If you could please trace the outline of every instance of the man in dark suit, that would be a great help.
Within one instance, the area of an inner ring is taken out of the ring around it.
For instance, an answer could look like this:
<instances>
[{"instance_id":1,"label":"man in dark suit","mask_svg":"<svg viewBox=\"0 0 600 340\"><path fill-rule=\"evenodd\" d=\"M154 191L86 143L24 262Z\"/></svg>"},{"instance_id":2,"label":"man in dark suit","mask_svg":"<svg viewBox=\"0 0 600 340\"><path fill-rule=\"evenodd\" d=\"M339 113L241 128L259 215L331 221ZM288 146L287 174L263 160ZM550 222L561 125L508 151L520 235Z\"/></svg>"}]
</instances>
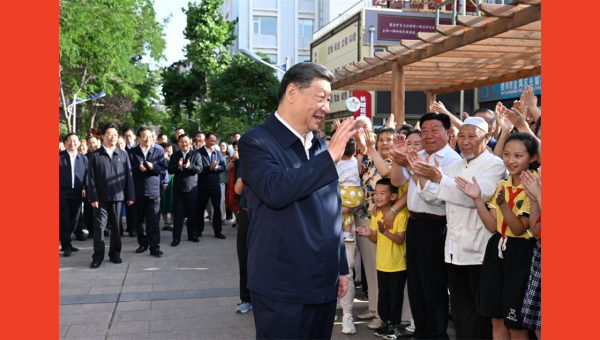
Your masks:
<instances>
[{"instance_id":1,"label":"man in dark suit","mask_svg":"<svg viewBox=\"0 0 600 340\"><path fill-rule=\"evenodd\" d=\"M87 239L94 239L94 210L91 205L89 201L89 197L85 196L83 200L83 221L88 232ZM101 146L101 142L99 138L95 136L91 135L87 137L87 141L88 151L86 155L89 165L89 160L92 154Z\"/></svg>"},{"instance_id":2,"label":"man in dark suit","mask_svg":"<svg viewBox=\"0 0 600 340\"><path fill-rule=\"evenodd\" d=\"M161 176L165 173L164 155L164 151L153 146L153 137L152 132L149 128L143 127L137 131L137 135L139 144L129 151L129 156L133 177L136 196L134 205L136 209L135 215L136 221L137 236L139 247L135 252L142 253L149 249L151 255L160 257L163 253L160 249L160 231L159 227L160 215L160 196ZM143 229L145 224L146 230Z\"/></svg>"},{"instance_id":3,"label":"man in dark suit","mask_svg":"<svg viewBox=\"0 0 600 340\"><path fill-rule=\"evenodd\" d=\"M119 137L115 124L108 124L102 129L103 139L103 144L97 151L93 153L89 161L88 176L88 190L89 200L94 210L95 221L94 226L94 253L92 259L91 268L98 268L104 259L105 245L103 233L109 223L111 228L110 237L109 259L114 263L123 263L120 257L121 247L121 241L119 233L119 220L122 210L122 202L126 200L128 205L134 204L135 196L131 167L127 152L115 147Z\"/></svg>"},{"instance_id":4,"label":"man in dark suit","mask_svg":"<svg viewBox=\"0 0 600 340\"><path fill-rule=\"evenodd\" d=\"M350 118L343 122L327 147L324 141L313 134L329 111L333 74L324 67L313 63L299 63L290 68L283 77L278 93L279 109L262 124L243 135L238 145L242 175L245 184L250 224L248 235L248 282L254 313L257 338L296 339L323 339L331 337L337 299L344 296L348 287L348 268L344 243L341 234L341 202L338 185L338 176L335 164L341 157L348 141L355 133L353 129L354 118Z\"/></svg>"},{"instance_id":5,"label":"man in dark suit","mask_svg":"<svg viewBox=\"0 0 600 340\"><path fill-rule=\"evenodd\" d=\"M216 238L223 239L227 238L222 234L221 213L220 204L221 200L220 173L224 171L226 166L224 158L220 151L216 148L217 140L217 134L209 131L206 135L206 144L201 148L196 151L202 160L203 171L198 177L198 189L197 230L197 235L201 236L204 230L204 212L208 204L209 198L212 203L212 218L214 234Z\"/></svg>"},{"instance_id":6,"label":"man in dark suit","mask_svg":"<svg viewBox=\"0 0 600 340\"><path fill-rule=\"evenodd\" d=\"M64 140L66 150L59 153L59 237L61 244L61 249L65 258L79 250L71 245L71 235L78 224L81 212L83 198L86 194L85 190L87 177L88 159L82 154L77 151L79 144L79 136L75 133L69 133Z\"/></svg>"},{"instance_id":7,"label":"man in dark suit","mask_svg":"<svg viewBox=\"0 0 600 340\"><path fill-rule=\"evenodd\" d=\"M197 153L191 150L192 142L188 135L183 134L179 136L179 144L180 150L174 153L171 157L168 168L168 172L174 174L173 183L173 206L175 218L173 233L173 239L171 246L176 247L180 242L184 219L187 215L188 220L187 225L188 240L199 243L199 239L195 236L194 231L196 224L196 209L198 194L198 174L202 172L202 166L200 158Z\"/></svg>"},{"instance_id":8,"label":"man in dark suit","mask_svg":"<svg viewBox=\"0 0 600 340\"><path fill-rule=\"evenodd\" d=\"M130 237L136 237L136 211L135 204L125 206L126 222L126 231ZM126 144L124 149L129 153L132 149L138 145L135 136L135 132L132 128L128 128L123 132L123 136Z\"/></svg>"},{"instance_id":9,"label":"man in dark suit","mask_svg":"<svg viewBox=\"0 0 600 340\"><path fill-rule=\"evenodd\" d=\"M175 130L175 140L173 144L172 142L173 152L174 153L180 150L179 146L178 145L179 137L184 134L185 134L184 128L182 127L177 127Z\"/></svg>"}]
</instances>

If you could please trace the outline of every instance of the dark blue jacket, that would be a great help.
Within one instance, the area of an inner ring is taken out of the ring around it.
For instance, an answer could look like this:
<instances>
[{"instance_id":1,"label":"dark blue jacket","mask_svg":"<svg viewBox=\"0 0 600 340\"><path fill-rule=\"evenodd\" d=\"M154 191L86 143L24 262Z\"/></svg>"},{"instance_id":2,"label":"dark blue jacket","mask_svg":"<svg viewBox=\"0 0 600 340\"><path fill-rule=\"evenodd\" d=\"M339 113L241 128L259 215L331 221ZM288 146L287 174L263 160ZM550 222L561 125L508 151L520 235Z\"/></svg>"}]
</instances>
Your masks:
<instances>
[{"instance_id":1,"label":"dark blue jacket","mask_svg":"<svg viewBox=\"0 0 600 340\"><path fill-rule=\"evenodd\" d=\"M306 304L331 302L337 298L339 274L348 274L345 246L342 239L341 204L336 167L323 140L315 136L308 161L301 141L272 114L266 122L244 134L239 142L239 149L242 177L247 185L246 194L250 223L248 235L248 289L281 301Z\"/></svg>"},{"instance_id":2,"label":"dark blue jacket","mask_svg":"<svg viewBox=\"0 0 600 340\"><path fill-rule=\"evenodd\" d=\"M88 160L86 156L78 152L77 153L75 161L75 177L74 188L72 188L72 179L70 155L69 155L68 151L63 151L59 153L59 197L73 199L82 198L82 190L86 190L86 184L88 164Z\"/></svg>"},{"instance_id":3,"label":"dark blue jacket","mask_svg":"<svg viewBox=\"0 0 600 340\"><path fill-rule=\"evenodd\" d=\"M128 151L131 165L135 191L136 196L160 196L161 177L166 170L164 155L164 152L154 147L149 148L146 159L141 148L139 145ZM147 163L143 163L147 171L142 172L140 168L140 162L150 162L153 166L152 170L148 169Z\"/></svg>"},{"instance_id":4,"label":"dark blue jacket","mask_svg":"<svg viewBox=\"0 0 600 340\"><path fill-rule=\"evenodd\" d=\"M173 188L174 192L198 192L198 174L202 172L202 166L200 158L197 153L190 149L187 155L190 162L190 167L188 168L179 167L179 160L184 156L181 150L174 152L170 159L168 170L170 174L174 174L173 181Z\"/></svg>"},{"instance_id":5,"label":"dark blue jacket","mask_svg":"<svg viewBox=\"0 0 600 340\"><path fill-rule=\"evenodd\" d=\"M103 146L102 146L90 156L88 170L87 195L89 202L121 202L126 200L135 201L135 194L131 168L128 153L116 147L112 159L109 156Z\"/></svg>"},{"instance_id":6,"label":"dark blue jacket","mask_svg":"<svg viewBox=\"0 0 600 340\"><path fill-rule=\"evenodd\" d=\"M201 158L203 170L198 177L198 188L213 188L220 187L220 173L224 171L226 166L224 157L220 151L215 148L216 158L218 162L217 168L212 170L210 169L211 161L205 147L203 147L196 151Z\"/></svg>"}]
</instances>

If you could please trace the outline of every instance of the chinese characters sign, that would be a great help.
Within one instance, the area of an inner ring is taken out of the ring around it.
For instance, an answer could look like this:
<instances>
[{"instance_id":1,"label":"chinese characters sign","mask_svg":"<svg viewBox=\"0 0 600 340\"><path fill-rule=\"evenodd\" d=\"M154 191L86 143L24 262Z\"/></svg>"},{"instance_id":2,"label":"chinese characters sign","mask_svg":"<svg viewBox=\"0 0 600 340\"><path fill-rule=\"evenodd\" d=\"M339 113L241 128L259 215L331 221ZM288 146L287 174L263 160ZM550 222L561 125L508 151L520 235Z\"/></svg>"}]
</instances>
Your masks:
<instances>
[{"instance_id":1,"label":"chinese characters sign","mask_svg":"<svg viewBox=\"0 0 600 340\"><path fill-rule=\"evenodd\" d=\"M360 109L352 114L355 118L361 116L365 116L369 118L370 119L372 119L372 110L371 112L372 104L371 93L366 91L353 91L353 96L359 99L360 103Z\"/></svg>"},{"instance_id":2,"label":"chinese characters sign","mask_svg":"<svg viewBox=\"0 0 600 340\"><path fill-rule=\"evenodd\" d=\"M328 55L333 53L333 52L337 51L350 44L357 40L357 33L355 32L353 33L352 33L347 36L343 36L339 41L335 41L329 45L328 45L327 49L327 53Z\"/></svg>"},{"instance_id":3,"label":"chinese characters sign","mask_svg":"<svg viewBox=\"0 0 600 340\"><path fill-rule=\"evenodd\" d=\"M534 93L536 95L541 95L541 76L535 76L521 79L483 87L479 88L479 94L480 102L496 101L510 99L519 98L527 85L533 87Z\"/></svg>"},{"instance_id":4,"label":"chinese characters sign","mask_svg":"<svg viewBox=\"0 0 600 340\"><path fill-rule=\"evenodd\" d=\"M403 17L379 14L378 16L377 35L377 40L387 40L398 41L404 39L410 39L414 40L418 39L417 34L422 32L427 33L435 33L435 19L431 18L409 17ZM448 20L440 20L440 24L448 25L452 22Z\"/></svg>"}]
</instances>

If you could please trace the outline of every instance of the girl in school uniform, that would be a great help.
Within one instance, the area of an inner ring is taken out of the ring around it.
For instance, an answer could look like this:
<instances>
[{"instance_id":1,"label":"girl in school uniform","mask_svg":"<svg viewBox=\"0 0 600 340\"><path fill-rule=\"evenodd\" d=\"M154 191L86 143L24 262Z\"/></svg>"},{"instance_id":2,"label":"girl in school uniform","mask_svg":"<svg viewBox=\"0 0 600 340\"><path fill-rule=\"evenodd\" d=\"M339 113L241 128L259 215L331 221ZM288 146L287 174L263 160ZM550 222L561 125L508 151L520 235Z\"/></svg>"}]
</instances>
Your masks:
<instances>
[{"instance_id":1,"label":"girl in school uniform","mask_svg":"<svg viewBox=\"0 0 600 340\"><path fill-rule=\"evenodd\" d=\"M496 193L486 205L481 199L479 187L475 177L472 184L465 179L457 177L456 181L458 188L474 200L479 215L486 229L494 234L488 243L484 257L481 275L481 312L483 316L492 318L494 339L528 339L528 331L523 325L522 305L527 287L536 239L533 232L529 227L529 220L531 201L524 190L521 180L521 173L538 168L538 142L534 137L524 133L514 133L506 140L502 157L510 176L507 180L500 181Z\"/></svg>"}]
</instances>

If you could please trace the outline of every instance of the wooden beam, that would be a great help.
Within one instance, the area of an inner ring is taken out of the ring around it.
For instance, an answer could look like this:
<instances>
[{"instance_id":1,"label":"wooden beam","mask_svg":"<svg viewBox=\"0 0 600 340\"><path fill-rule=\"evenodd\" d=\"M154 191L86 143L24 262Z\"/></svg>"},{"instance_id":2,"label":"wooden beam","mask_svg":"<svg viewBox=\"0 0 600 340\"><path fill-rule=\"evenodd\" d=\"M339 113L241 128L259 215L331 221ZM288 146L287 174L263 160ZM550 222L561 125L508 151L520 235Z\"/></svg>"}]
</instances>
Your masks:
<instances>
[{"instance_id":1,"label":"wooden beam","mask_svg":"<svg viewBox=\"0 0 600 340\"><path fill-rule=\"evenodd\" d=\"M399 122L403 122L405 119L405 83L404 72L401 66L396 63L392 63L392 68L391 96L391 104L392 112L395 117L395 121Z\"/></svg>"},{"instance_id":2,"label":"wooden beam","mask_svg":"<svg viewBox=\"0 0 600 340\"><path fill-rule=\"evenodd\" d=\"M345 87L344 87L337 90L358 91L391 91L391 84L381 85L370 84L366 84L356 83L358 84L349 85Z\"/></svg>"},{"instance_id":3,"label":"wooden beam","mask_svg":"<svg viewBox=\"0 0 600 340\"><path fill-rule=\"evenodd\" d=\"M463 36L467 30L471 29L471 28L463 26L457 25L437 25L436 27L436 31L447 36Z\"/></svg>"},{"instance_id":4,"label":"wooden beam","mask_svg":"<svg viewBox=\"0 0 600 340\"><path fill-rule=\"evenodd\" d=\"M446 37L447 36L439 33L429 33L419 32L421 33L417 33L417 37L421 40L427 43L441 43Z\"/></svg>"},{"instance_id":5,"label":"wooden beam","mask_svg":"<svg viewBox=\"0 0 600 340\"><path fill-rule=\"evenodd\" d=\"M541 63L541 57L536 59L514 59L492 58L476 58L454 57L449 57L437 56L424 60L426 61L448 63L455 63L459 64L463 63L474 64L502 64L525 65L536 65Z\"/></svg>"},{"instance_id":6,"label":"wooden beam","mask_svg":"<svg viewBox=\"0 0 600 340\"><path fill-rule=\"evenodd\" d=\"M539 75L541 75L541 65L536 67L528 69L523 69L513 73L507 74L501 76L491 77L485 80L483 80L465 83L461 85L453 86L443 89L438 90L434 90L433 93L440 94L481 87L500 83L524 78Z\"/></svg>"},{"instance_id":7,"label":"wooden beam","mask_svg":"<svg viewBox=\"0 0 600 340\"><path fill-rule=\"evenodd\" d=\"M407 48L412 50L422 48L427 46L428 44L421 40L402 40L401 43L401 45L406 47Z\"/></svg>"},{"instance_id":8,"label":"wooden beam","mask_svg":"<svg viewBox=\"0 0 600 340\"><path fill-rule=\"evenodd\" d=\"M463 58L486 59L508 59L531 60L541 60L541 51L535 52L508 52L502 51L498 52L488 51L474 51L454 50L442 54L435 57L436 58Z\"/></svg>"},{"instance_id":9,"label":"wooden beam","mask_svg":"<svg viewBox=\"0 0 600 340\"><path fill-rule=\"evenodd\" d=\"M496 37L483 40L476 42L470 45L481 46L494 46L498 47L505 46L510 46L533 47L541 47L541 40L521 40L500 38L496 36ZM467 46L469 45L464 45Z\"/></svg>"},{"instance_id":10,"label":"wooden beam","mask_svg":"<svg viewBox=\"0 0 600 340\"><path fill-rule=\"evenodd\" d=\"M517 5L521 4L534 5L541 5L541 0L515 0L509 5Z\"/></svg>"},{"instance_id":11,"label":"wooden beam","mask_svg":"<svg viewBox=\"0 0 600 340\"><path fill-rule=\"evenodd\" d=\"M501 34L497 36L497 37L505 39L509 39L528 40L541 40L541 32L539 31L525 31L513 30Z\"/></svg>"},{"instance_id":12,"label":"wooden beam","mask_svg":"<svg viewBox=\"0 0 600 340\"><path fill-rule=\"evenodd\" d=\"M500 46L472 44L454 50L446 53L455 52L487 52L510 53L541 53L541 46L517 46L519 45L511 46L502 46L500 49Z\"/></svg>"},{"instance_id":13,"label":"wooden beam","mask_svg":"<svg viewBox=\"0 0 600 340\"><path fill-rule=\"evenodd\" d=\"M517 6L512 5L508 5L486 4L482 3L479 7L481 11L484 15L493 17L497 17L512 18L515 12L521 9Z\"/></svg>"},{"instance_id":14,"label":"wooden beam","mask_svg":"<svg viewBox=\"0 0 600 340\"><path fill-rule=\"evenodd\" d=\"M388 46L387 49L389 52L394 54L399 55L405 54L410 52L411 50L401 45L391 45L393 46Z\"/></svg>"},{"instance_id":15,"label":"wooden beam","mask_svg":"<svg viewBox=\"0 0 600 340\"><path fill-rule=\"evenodd\" d=\"M375 55L376 57L385 61L392 60L397 58L397 55L392 53L386 52L375 52Z\"/></svg>"},{"instance_id":16,"label":"wooden beam","mask_svg":"<svg viewBox=\"0 0 600 340\"><path fill-rule=\"evenodd\" d=\"M378 58L372 57L365 57L364 60L368 63L374 65L379 65L383 63L385 63L386 62Z\"/></svg>"}]
</instances>

